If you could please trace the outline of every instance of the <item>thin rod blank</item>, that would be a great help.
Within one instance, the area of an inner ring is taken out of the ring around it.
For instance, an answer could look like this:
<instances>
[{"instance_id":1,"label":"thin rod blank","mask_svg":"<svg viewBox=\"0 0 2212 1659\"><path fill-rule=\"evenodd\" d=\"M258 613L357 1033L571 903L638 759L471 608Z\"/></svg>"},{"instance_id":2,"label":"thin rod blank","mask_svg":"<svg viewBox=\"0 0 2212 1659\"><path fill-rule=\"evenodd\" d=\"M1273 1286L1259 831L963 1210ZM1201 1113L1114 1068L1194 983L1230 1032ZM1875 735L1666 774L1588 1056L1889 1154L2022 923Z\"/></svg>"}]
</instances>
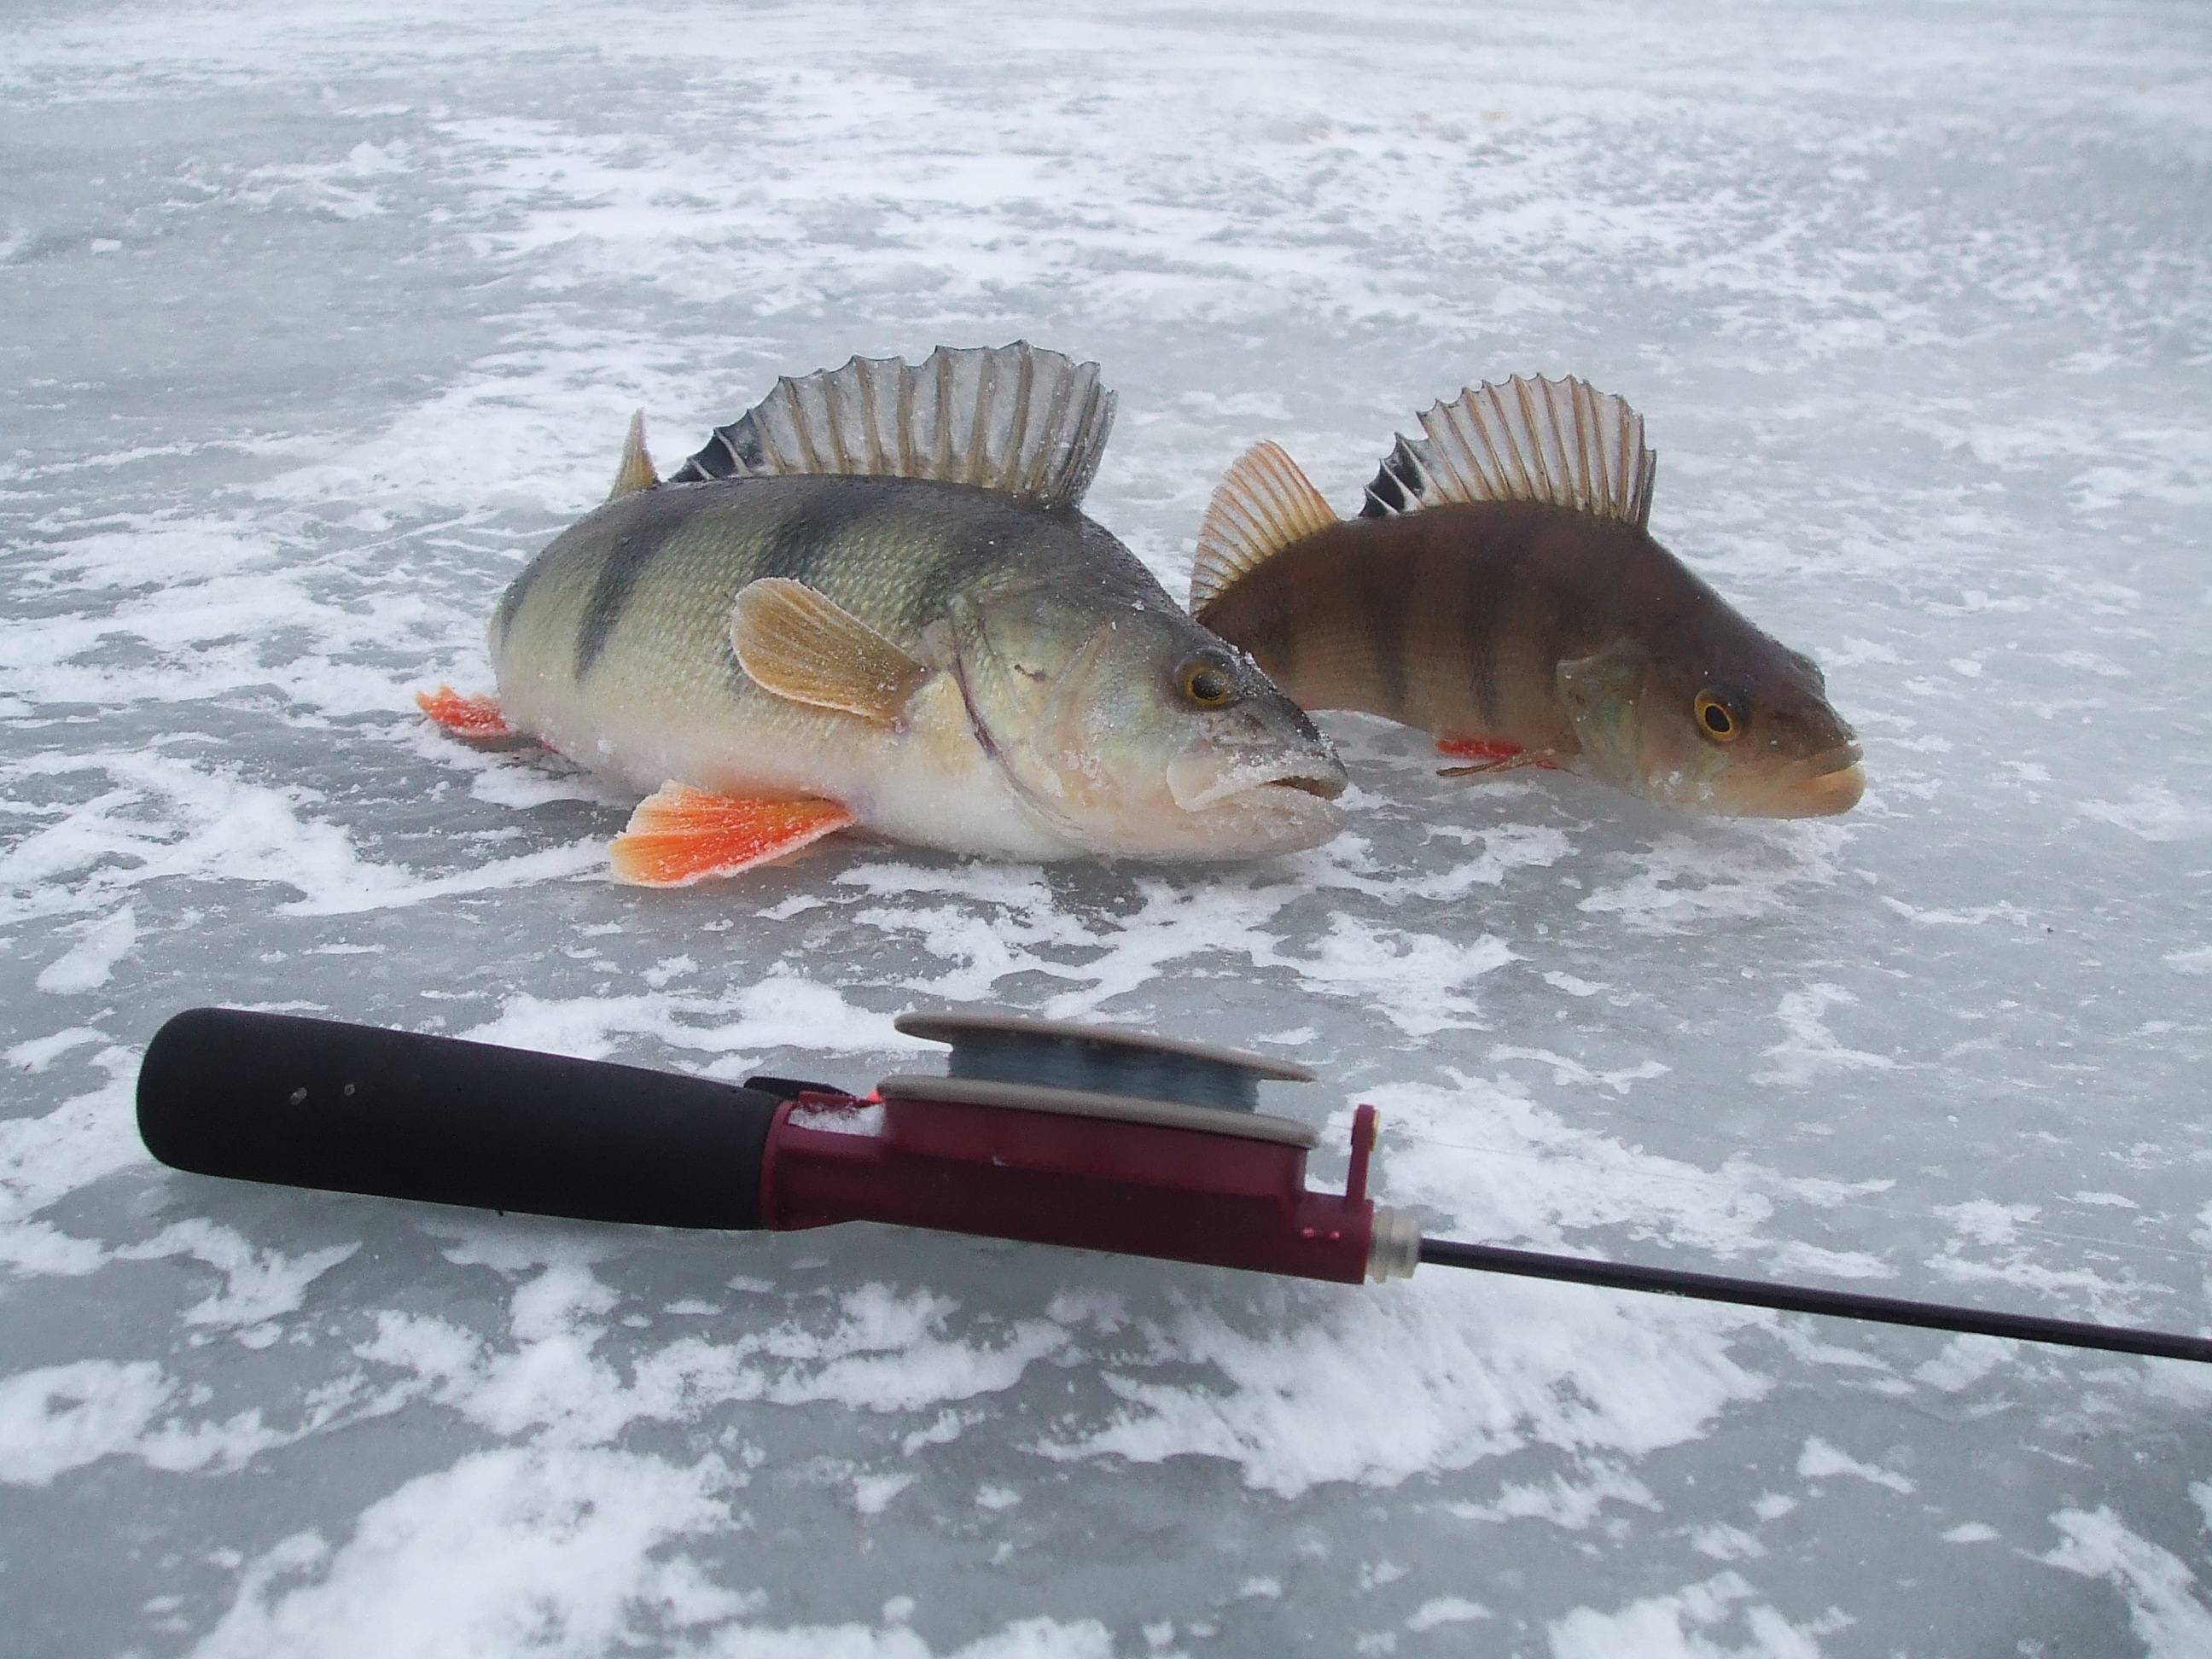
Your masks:
<instances>
[{"instance_id":1,"label":"thin rod blank","mask_svg":"<svg viewBox=\"0 0 2212 1659\"><path fill-rule=\"evenodd\" d=\"M1436 1239L1421 1240L1419 1261L1471 1269L1913 1327L2212 1364L2212 1339L1937 1304Z\"/></svg>"}]
</instances>

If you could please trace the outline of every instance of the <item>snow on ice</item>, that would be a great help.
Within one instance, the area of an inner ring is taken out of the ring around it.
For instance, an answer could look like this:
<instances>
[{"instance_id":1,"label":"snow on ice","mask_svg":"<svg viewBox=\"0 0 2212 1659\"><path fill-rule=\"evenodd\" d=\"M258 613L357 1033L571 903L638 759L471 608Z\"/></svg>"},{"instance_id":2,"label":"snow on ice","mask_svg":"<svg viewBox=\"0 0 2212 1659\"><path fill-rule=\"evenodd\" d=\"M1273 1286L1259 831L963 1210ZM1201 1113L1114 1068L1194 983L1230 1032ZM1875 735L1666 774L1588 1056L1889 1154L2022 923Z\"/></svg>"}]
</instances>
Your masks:
<instances>
[{"instance_id":1,"label":"snow on ice","mask_svg":"<svg viewBox=\"0 0 2212 1659\"><path fill-rule=\"evenodd\" d=\"M1360 1291L874 1230L720 1239L488 1217L194 1180L154 1166L135 1138L130 1079L160 1019L196 1002L297 1010L734 1077L761 1069L866 1085L923 1051L890 1024L907 1007L973 1003L1265 1046L1324 1074L1267 1103L1322 1125L1330 1181L1358 1098L1384 1109L1379 1188L1446 1234L2193 1329L2212 1324L2209 661L2211 38L2186 9L1589 4L1348 10L383 4L19 8L0 49L0 1593L15 1652L1124 1657L1139 1655L1848 1656L1961 1652L2203 1654L2212 1643L2212 1380L2183 1367L1451 1274ZM1868 799L1837 823L1698 823L1558 777L1450 783L1415 733L1332 718L1354 781L1347 832L1301 857L1224 871L982 865L846 840L738 884L641 895L602 876L627 800L558 761L447 741L416 717L412 688L483 683L483 622L520 562L604 492L631 410L675 455L787 372L1019 336L1102 362L1122 418L1090 505L1179 592L1211 486L1249 442L1279 440L1347 507L1397 428L1469 380L1572 371L1636 403L1661 453L1654 529L1766 627L1818 655L1867 744Z\"/></svg>"}]
</instances>

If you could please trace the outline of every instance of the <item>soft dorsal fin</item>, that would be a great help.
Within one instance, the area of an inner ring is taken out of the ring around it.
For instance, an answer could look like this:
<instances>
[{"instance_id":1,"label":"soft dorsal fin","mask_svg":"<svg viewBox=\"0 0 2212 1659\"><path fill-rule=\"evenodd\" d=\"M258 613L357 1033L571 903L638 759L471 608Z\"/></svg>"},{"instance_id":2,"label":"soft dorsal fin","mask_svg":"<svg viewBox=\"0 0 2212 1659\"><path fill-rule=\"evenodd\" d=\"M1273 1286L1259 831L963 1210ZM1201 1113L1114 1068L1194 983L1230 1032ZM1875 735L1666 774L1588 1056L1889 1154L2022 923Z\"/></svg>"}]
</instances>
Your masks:
<instances>
[{"instance_id":1,"label":"soft dorsal fin","mask_svg":"<svg viewBox=\"0 0 2212 1659\"><path fill-rule=\"evenodd\" d=\"M1452 404L1439 403L1419 417L1425 441L1400 437L1367 489L1363 517L1393 516L1443 503L1507 500L1546 502L1644 527L1648 520L1657 456L1644 447L1643 418L1623 400L1572 376L1559 380L1518 377L1465 391Z\"/></svg>"},{"instance_id":2,"label":"soft dorsal fin","mask_svg":"<svg viewBox=\"0 0 2212 1659\"><path fill-rule=\"evenodd\" d=\"M608 499L611 501L636 491L654 487L659 481L647 450L643 410L635 412L628 431L617 475Z\"/></svg>"},{"instance_id":3,"label":"soft dorsal fin","mask_svg":"<svg viewBox=\"0 0 2212 1659\"><path fill-rule=\"evenodd\" d=\"M1115 395L1100 386L1098 367L1018 341L1003 348L937 349L918 366L894 358L852 360L841 368L781 380L768 398L713 437L670 481L801 474L836 474L906 477L972 484L1054 506L1079 504L1101 459L1115 412Z\"/></svg>"},{"instance_id":4,"label":"soft dorsal fin","mask_svg":"<svg viewBox=\"0 0 2212 1659\"><path fill-rule=\"evenodd\" d=\"M1219 596L1282 549L1340 522L1327 501L1285 451L1270 441L1253 447L1233 465L1215 492L1200 526L1191 586L1190 611L1200 617Z\"/></svg>"}]
</instances>

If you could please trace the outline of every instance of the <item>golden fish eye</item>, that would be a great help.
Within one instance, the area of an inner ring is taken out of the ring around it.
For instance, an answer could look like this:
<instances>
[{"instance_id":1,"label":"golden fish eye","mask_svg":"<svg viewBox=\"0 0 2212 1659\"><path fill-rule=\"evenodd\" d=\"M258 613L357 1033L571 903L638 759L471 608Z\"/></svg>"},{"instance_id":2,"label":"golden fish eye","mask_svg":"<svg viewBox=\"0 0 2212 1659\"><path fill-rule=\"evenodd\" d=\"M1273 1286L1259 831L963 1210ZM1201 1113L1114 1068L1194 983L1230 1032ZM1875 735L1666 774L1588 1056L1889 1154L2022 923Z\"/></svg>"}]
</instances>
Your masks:
<instances>
[{"instance_id":1,"label":"golden fish eye","mask_svg":"<svg viewBox=\"0 0 2212 1659\"><path fill-rule=\"evenodd\" d=\"M1218 664L1201 659L1185 664L1179 672L1178 681L1182 694L1188 702L1200 708L1221 708L1236 700L1237 694L1235 680L1229 672Z\"/></svg>"},{"instance_id":2,"label":"golden fish eye","mask_svg":"<svg viewBox=\"0 0 2212 1659\"><path fill-rule=\"evenodd\" d=\"M1694 717L1702 733L1716 742L1729 743L1741 735L1744 722L1723 699L1711 691L1699 693L1694 702Z\"/></svg>"}]
</instances>

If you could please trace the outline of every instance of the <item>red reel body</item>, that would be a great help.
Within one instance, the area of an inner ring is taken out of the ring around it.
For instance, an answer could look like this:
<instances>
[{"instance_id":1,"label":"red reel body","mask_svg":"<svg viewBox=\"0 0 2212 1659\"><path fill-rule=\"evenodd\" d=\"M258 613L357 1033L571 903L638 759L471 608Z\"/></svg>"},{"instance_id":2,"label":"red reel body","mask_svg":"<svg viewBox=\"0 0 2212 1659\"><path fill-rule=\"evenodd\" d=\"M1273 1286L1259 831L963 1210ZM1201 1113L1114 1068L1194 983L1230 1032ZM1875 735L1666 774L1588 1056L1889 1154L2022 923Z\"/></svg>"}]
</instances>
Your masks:
<instances>
[{"instance_id":1,"label":"red reel body","mask_svg":"<svg viewBox=\"0 0 2212 1659\"><path fill-rule=\"evenodd\" d=\"M770 1130L763 1171L763 1221L774 1229L796 1229L858 1219L1355 1283L1370 1276L1377 1209L1363 1190L1375 1111L1363 1105L1355 1121L1353 1177L1342 1195L1306 1189L1306 1146L1273 1138L895 1093L876 1101L809 1092L785 1103Z\"/></svg>"}]
</instances>

